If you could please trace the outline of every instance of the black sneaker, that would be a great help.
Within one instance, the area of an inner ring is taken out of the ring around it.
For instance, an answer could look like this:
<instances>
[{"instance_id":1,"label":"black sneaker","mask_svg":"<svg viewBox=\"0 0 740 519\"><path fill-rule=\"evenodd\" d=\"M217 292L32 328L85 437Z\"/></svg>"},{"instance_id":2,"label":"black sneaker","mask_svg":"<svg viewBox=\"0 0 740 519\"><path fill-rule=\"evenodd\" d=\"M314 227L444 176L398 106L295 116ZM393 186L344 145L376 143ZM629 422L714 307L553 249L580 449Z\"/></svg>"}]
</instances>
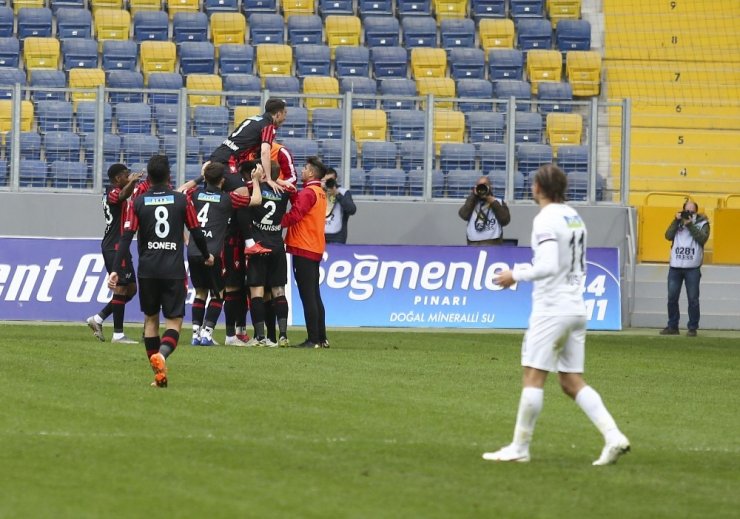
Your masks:
<instances>
[{"instance_id":1,"label":"black sneaker","mask_svg":"<svg viewBox=\"0 0 740 519\"><path fill-rule=\"evenodd\" d=\"M662 335L679 335L679 329L667 327L665 328L659 332L661 336Z\"/></svg>"},{"instance_id":2,"label":"black sneaker","mask_svg":"<svg viewBox=\"0 0 740 519\"><path fill-rule=\"evenodd\" d=\"M295 346L297 348L301 348L312 349L321 347L319 345L308 340L305 340L305 341Z\"/></svg>"},{"instance_id":3,"label":"black sneaker","mask_svg":"<svg viewBox=\"0 0 740 519\"><path fill-rule=\"evenodd\" d=\"M687 337L696 337L697 335L697 330L695 329L691 329L686 332Z\"/></svg>"}]
</instances>

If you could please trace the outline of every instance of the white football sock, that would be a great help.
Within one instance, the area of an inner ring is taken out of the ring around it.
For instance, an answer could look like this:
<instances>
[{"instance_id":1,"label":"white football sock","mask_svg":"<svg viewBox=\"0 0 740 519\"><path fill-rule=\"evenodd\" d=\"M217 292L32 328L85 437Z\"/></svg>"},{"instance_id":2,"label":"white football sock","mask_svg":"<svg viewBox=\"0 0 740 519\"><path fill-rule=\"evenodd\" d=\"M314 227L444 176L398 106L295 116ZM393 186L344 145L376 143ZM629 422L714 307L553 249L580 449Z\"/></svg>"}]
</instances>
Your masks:
<instances>
[{"instance_id":1,"label":"white football sock","mask_svg":"<svg viewBox=\"0 0 740 519\"><path fill-rule=\"evenodd\" d=\"M104 320L100 315L96 314L93 316L93 320L98 324L103 324Z\"/></svg>"},{"instance_id":2,"label":"white football sock","mask_svg":"<svg viewBox=\"0 0 740 519\"><path fill-rule=\"evenodd\" d=\"M114 332L113 335L113 339L116 340L123 338L125 334L122 332Z\"/></svg>"},{"instance_id":3,"label":"white football sock","mask_svg":"<svg viewBox=\"0 0 740 519\"><path fill-rule=\"evenodd\" d=\"M245 240L246 247L251 247L255 245L255 241L254 240L250 238Z\"/></svg>"},{"instance_id":4,"label":"white football sock","mask_svg":"<svg viewBox=\"0 0 740 519\"><path fill-rule=\"evenodd\" d=\"M531 440L537 419L543 407L544 391L542 388L526 387L522 389L514 433L513 443L519 450L528 450Z\"/></svg>"},{"instance_id":5,"label":"white football sock","mask_svg":"<svg viewBox=\"0 0 740 519\"><path fill-rule=\"evenodd\" d=\"M580 390L576 396L575 401L592 422L602 434L607 442L621 434L613 418L605 406L599 394L591 386L585 386Z\"/></svg>"}]
</instances>

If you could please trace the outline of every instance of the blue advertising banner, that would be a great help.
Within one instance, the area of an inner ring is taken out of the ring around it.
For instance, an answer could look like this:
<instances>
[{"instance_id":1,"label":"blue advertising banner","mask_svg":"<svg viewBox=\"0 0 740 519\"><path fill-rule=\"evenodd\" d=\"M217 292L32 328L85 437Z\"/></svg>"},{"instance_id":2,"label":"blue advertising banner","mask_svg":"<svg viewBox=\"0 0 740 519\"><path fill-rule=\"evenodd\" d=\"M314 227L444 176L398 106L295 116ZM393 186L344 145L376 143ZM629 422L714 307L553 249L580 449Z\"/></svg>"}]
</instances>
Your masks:
<instances>
[{"instance_id":1,"label":"blue advertising banner","mask_svg":"<svg viewBox=\"0 0 740 519\"><path fill-rule=\"evenodd\" d=\"M531 283L522 283L505 290L493 284L493 276L500 270L531 262L531 249L516 247L354 246L329 245L321 266L321 289L329 326L430 327L473 328L526 328L531 304ZM105 281L107 277L98 239L0 238L0 320L81 321L98 311L111 297ZM592 248L587 251L588 269L584 292L590 318L589 330L621 330L621 311L618 250L614 248ZM291 324L304 325L303 310L293 280L286 289L291 309ZM126 321L143 321L138 302L132 302L126 309Z\"/></svg>"}]
</instances>

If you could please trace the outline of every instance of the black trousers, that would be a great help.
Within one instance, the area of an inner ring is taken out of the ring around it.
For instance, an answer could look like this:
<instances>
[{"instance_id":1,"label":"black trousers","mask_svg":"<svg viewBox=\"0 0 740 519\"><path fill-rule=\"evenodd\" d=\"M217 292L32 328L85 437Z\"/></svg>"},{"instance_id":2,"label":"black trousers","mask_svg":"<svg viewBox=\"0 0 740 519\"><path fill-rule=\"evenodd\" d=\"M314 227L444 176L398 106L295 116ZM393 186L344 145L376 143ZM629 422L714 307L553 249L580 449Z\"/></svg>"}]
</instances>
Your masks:
<instances>
[{"instance_id":1,"label":"black trousers","mask_svg":"<svg viewBox=\"0 0 740 519\"><path fill-rule=\"evenodd\" d=\"M299 292L304 311L304 315L308 336L308 340L316 344L326 341L325 309L320 295L319 278L319 261L311 260L297 255L293 255L293 272Z\"/></svg>"}]
</instances>

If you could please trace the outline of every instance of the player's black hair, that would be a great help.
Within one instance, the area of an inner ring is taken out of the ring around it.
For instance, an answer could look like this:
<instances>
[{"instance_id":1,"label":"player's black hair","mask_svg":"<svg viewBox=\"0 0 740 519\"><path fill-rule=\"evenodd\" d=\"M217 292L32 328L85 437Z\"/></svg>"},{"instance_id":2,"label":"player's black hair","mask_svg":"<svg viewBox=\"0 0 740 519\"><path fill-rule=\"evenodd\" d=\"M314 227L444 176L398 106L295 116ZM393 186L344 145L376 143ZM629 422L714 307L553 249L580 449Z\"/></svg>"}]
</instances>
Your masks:
<instances>
[{"instance_id":1,"label":"player's black hair","mask_svg":"<svg viewBox=\"0 0 740 519\"><path fill-rule=\"evenodd\" d=\"M241 163L239 167L239 172L243 179L250 180L252 171L256 168L258 164L262 164L260 159L251 160L247 161Z\"/></svg>"},{"instance_id":2,"label":"player's black hair","mask_svg":"<svg viewBox=\"0 0 740 519\"><path fill-rule=\"evenodd\" d=\"M328 167L325 172L324 176L332 174L336 177L338 178L338 174L335 168L329 167Z\"/></svg>"},{"instance_id":3,"label":"player's black hair","mask_svg":"<svg viewBox=\"0 0 740 519\"><path fill-rule=\"evenodd\" d=\"M307 160L307 164L313 168L314 172L314 177L319 180L323 178L327 171L327 167L322 163L318 157L314 156L310 156Z\"/></svg>"},{"instance_id":4,"label":"player's black hair","mask_svg":"<svg viewBox=\"0 0 740 519\"><path fill-rule=\"evenodd\" d=\"M164 184L169 180L170 172L170 167L168 159L166 155L157 154L150 158L147 164L147 172L150 179L153 184Z\"/></svg>"},{"instance_id":5,"label":"player's black hair","mask_svg":"<svg viewBox=\"0 0 740 519\"><path fill-rule=\"evenodd\" d=\"M206 183L213 186L217 186L222 179L225 173L225 164L218 162L211 162L204 168L204 176Z\"/></svg>"},{"instance_id":6,"label":"player's black hair","mask_svg":"<svg viewBox=\"0 0 740 519\"><path fill-rule=\"evenodd\" d=\"M538 168L534 176L533 182L537 183L543 196L555 203L561 203L565 201L566 197L565 195L567 187L567 178L562 169L552 164L544 164Z\"/></svg>"},{"instance_id":7,"label":"player's black hair","mask_svg":"<svg viewBox=\"0 0 740 519\"><path fill-rule=\"evenodd\" d=\"M121 163L115 163L110 166L107 172L107 174L110 180L113 180L121 173L129 171L129 168L125 165Z\"/></svg>"},{"instance_id":8,"label":"player's black hair","mask_svg":"<svg viewBox=\"0 0 740 519\"><path fill-rule=\"evenodd\" d=\"M266 101L265 107L265 112L274 115L277 113L286 109L286 103L283 99L275 98L271 98Z\"/></svg>"}]
</instances>

